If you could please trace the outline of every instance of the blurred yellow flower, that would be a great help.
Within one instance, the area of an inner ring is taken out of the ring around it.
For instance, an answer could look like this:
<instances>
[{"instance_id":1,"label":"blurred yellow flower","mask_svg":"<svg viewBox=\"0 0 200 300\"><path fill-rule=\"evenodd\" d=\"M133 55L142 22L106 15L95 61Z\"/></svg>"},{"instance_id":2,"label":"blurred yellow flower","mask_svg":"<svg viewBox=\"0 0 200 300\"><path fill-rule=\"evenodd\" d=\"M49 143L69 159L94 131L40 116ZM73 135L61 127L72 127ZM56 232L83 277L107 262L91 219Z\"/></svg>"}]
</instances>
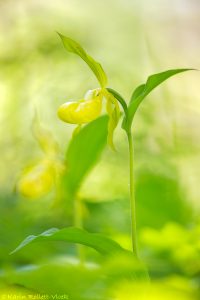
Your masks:
<instances>
[{"instance_id":1,"label":"blurred yellow flower","mask_svg":"<svg viewBox=\"0 0 200 300\"><path fill-rule=\"evenodd\" d=\"M17 186L18 191L24 196L28 198L38 198L43 196L49 192L51 192L50 191L54 184L55 178L55 171L51 161L47 160L43 160L38 163L30 167L26 168L22 174L22 175L19 180Z\"/></svg>"},{"instance_id":2,"label":"blurred yellow flower","mask_svg":"<svg viewBox=\"0 0 200 300\"><path fill-rule=\"evenodd\" d=\"M28 198L34 199L39 198L45 195L50 192L54 186L58 190L59 182L60 178L65 170L65 166L60 156L60 151L59 146L57 142L54 138L50 131L46 128L40 123L38 115L36 111L32 123L32 132L34 137L37 141L41 149L45 153L45 158L41 159L36 163L30 165L24 169L17 183L17 191L22 195Z\"/></svg>"}]
</instances>

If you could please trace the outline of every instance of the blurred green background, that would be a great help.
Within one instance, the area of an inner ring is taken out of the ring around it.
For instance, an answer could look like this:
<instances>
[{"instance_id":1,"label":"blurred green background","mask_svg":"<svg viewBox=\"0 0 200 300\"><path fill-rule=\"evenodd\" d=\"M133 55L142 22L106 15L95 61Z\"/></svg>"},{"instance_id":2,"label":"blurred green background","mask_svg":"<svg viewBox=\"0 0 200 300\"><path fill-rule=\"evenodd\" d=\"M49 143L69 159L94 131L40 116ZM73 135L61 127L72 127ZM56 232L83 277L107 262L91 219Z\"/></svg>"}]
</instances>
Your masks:
<instances>
[{"instance_id":1,"label":"blurred green background","mask_svg":"<svg viewBox=\"0 0 200 300\"><path fill-rule=\"evenodd\" d=\"M63 47L56 31L77 40L95 58L101 62L109 78L109 86L117 90L128 100L134 88L145 81L148 75L172 68L200 68L200 41L199 36L200 2L196 0L175 0L171 2L164 0L109 0L105 1L79 0L41 0L0 0L0 155L0 262L2 270L45 261L59 254L74 253L74 248L60 243L34 245L29 251L23 250L14 256L9 256L9 252L15 248L17 244L29 234L37 234L51 227L71 226L73 222L71 202L61 207L51 207L55 197L54 191L42 199L31 201L17 194L15 186L23 167L43 156L41 151L31 132L31 126L36 106L42 123L51 131L58 141L63 157L75 127L61 123L56 114L58 106L67 100L81 98L87 90L98 87L95 77L84 63L77 57L66 52ZM171 79L153 92L141 106L136 116L133 128L135 141L137 217L141 257L146 263L155 282L161 280L178 290L175 299L198 299L198 292L200 284L200 226L199 222L200 198L200 123L199 72L187 72ZM79 193L84 202L84 227L90 231L107 234L126 248L130 248L129 233L130 235L128 180L129 174L127 140L119 125L115 133L116 153L106 147L99 162L88 175L81 188ZM117 296L119 300L129 299L124 290L130 290L122 286ZM152 291L153 299L157 299ZM91 255L95 260L93 251ZM4 282L2 286L9 284Z\"/></svg>"}]
</instances>

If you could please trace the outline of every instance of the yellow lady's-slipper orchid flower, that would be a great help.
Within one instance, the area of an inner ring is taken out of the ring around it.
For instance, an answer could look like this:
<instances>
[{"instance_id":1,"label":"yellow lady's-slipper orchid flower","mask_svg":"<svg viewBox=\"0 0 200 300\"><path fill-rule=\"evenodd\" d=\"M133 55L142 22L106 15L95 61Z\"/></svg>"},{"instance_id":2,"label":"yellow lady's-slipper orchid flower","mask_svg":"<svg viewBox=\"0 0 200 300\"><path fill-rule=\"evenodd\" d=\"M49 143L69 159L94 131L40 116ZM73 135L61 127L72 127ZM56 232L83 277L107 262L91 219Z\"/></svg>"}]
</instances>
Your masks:
<instances>
[{"instance_id":1,"label":"yellow lady's-slipper orchid flower","mask_svg":"<svg viewBox=\"0 0 200 300\"><path fill-rule=\"evenodd\" d=\"M86 94L83 100L73 101L67 102L61 105L58 110L58 117L64 122L73 124L77 124L78 126L74 131L73 136L77 134L80 129L82 124L88 123L94 120L101 115L102 108L102 101L104 97L107 102L106 109L108 113L109 117L108 130L108 143L111 147L111 148L115 149L113 142L113 133L116 127L119 120L120 114L119 104L112 94L111 94L104 88L98 88L93 90L89 90Z\"/></svg>"},{"instance_id":2,"label":"yellow lady's-slipper orchid flower","mask_svg":"<svg viewBox=\"0 0 200 300\"><path fill-rule=\"evenodd\" d=\"M59 181L65 170L65 166L59 154L60 153L58 144L49 130L47 129L40 123L36 110L35 113L32 124L32 132L40 147L45 153L45 157L37 162L25 168L18 180L16 186L19 193L27 198L35 199L44 196L50 192L54 188L58 189Z\"/></svg>"},{"instance_id":3,"label":"yellow lady's-slipper orchid flower","mask_svg":"<svg viewBox=\"0 0 200 300\"><path fill-rule=\"evenodd\" d=\"M58 110L58 115L61 120L67 123L75 124L79 124L79 125L88 123L92 121L97 118L101 114L102 106L102 98L103 96L101 92L101 89L98 89L94 90L88 91L83 99L76 101L72 102L74 101L67 102L61 105Z\"/></svg>"},{"instance_id":4,"label":"yellow lady's-slipper orchid flower","mask_svg":"<svg viewBox=\"0 0 200 300\"><path fill-rule=\"evenodd\" d=\"M23 172L21 177L18 182L17 187L19 193L28 198L32 198L32 199L41 197L48 193L52 188L54 184L55 178L55 171L51 161L47 160L43 160L38 163L28 168Z\"/></svg>"}]
</instances>

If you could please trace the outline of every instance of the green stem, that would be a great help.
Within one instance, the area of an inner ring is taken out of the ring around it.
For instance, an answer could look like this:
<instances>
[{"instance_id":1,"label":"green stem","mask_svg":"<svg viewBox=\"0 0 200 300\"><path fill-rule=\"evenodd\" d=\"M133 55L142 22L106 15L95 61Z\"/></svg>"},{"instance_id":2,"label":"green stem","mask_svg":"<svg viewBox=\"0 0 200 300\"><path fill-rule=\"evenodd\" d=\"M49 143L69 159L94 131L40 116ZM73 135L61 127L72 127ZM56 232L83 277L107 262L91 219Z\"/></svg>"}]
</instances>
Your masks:
<instances>
[{"instance_id":1,"label":"green stem","mask_svg":"<svg viewBox=\"0 0 200 300\"><path fill-rule=\"evenodd\" d=\"M81 199L77 196L75 197L74 206L74 223L75 227L82 228L83 228L82 210L82 204ZM80 262L81 265L84 265L85 259L85 254L84 247L81 245L77 244L76 248L77 250L78 255Z\"/></svg>"},{"instance_id":2,"label":"green stem","mask_svg":"<svg viewBox=\"0 0 200 300\"><path fill-rule=\"evenodd\" d=\"M132 249L136 256L137 258L138 256L138 250L137 239L136 220L136 213L135 194L135 188L134 169L134 157L133 138L131 132L127 132L128 141L129 147L129 156L130 174L130 179L129 177L130 183L129 187L130 189L130 203L131 221L131 229L132 245Z\"/></svg>"}]
</instances>

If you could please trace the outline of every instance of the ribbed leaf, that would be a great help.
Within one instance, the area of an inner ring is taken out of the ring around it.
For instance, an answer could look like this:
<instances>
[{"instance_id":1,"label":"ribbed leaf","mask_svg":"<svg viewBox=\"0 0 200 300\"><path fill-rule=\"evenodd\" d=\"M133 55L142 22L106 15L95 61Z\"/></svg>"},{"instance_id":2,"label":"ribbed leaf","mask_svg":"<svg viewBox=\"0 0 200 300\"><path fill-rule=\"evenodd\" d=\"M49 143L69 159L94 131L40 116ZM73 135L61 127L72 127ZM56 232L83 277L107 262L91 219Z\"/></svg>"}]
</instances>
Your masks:
<instances>
[{"instance_id":1,"label":"ribbed leaf","mask_svg":"<svg viewBox=\"0 0 200 300\"><path fill-rule=\"evenodd\" d=\"M191 70L194 70L192 69L172 69L174 70L170 70L163 72L159 73L149 76L145 84L143 84L137 87L133 93L128 107L128 113L127 117L124 118L122 127L126 130L130 131L133 119L136 112L140 104L147 95L155 88L163 82L172 76L176 75L176 74Z\"/></svg>"},{"instance_id":2,"label":"ribbed leaf","mask_svg":"<svg viewBox=\"0 0 200 300\"><path fill-rule=\"evenodd\" d=\"M62 229L53 228L46 231L41 234L36 236L34 235L29 236L24 240L21 243L15 250L10 253L12 254L18 251L28 245L36 242L51 241L64 241L72 243L76 243L84 245L93 248L100 253L104 255L109 255L113 253L126 251L119 245L119 244L103 235L95 233L90 233L84 230L77 228L73 227L70 227Z\"/></svg>"},{"instance_id":3,"label":"ribbed leaf","mask_svg":"<svg viewBox=\"0 0 200 300\"><path fill-rule=\"evenodd\" d=\"M107 138L108 116L103 116L93 121L84 127L75 135L70 144L67 150L66 157L67 169L64 179L64 184L66 189L70 196L75 194L79 188L83 180L88 173L96 163L100 156L103 150L106 145Z\"/></svg>"},{"instance_id":4,"label":"ribbed leaf","mask_svg":"<svg viewBox=\"0 0 200 300\"><path fill-rule=\"evenodd\" d=\"M101 86L101 87L105 87L107 83L107 77L101 65L101 64L96 61L89 55L86 52L81 46L80 44L70 38L58 33L61 39L66 50L75 54L82 58L94 73Z\"/></svg>"}]
</instances>

